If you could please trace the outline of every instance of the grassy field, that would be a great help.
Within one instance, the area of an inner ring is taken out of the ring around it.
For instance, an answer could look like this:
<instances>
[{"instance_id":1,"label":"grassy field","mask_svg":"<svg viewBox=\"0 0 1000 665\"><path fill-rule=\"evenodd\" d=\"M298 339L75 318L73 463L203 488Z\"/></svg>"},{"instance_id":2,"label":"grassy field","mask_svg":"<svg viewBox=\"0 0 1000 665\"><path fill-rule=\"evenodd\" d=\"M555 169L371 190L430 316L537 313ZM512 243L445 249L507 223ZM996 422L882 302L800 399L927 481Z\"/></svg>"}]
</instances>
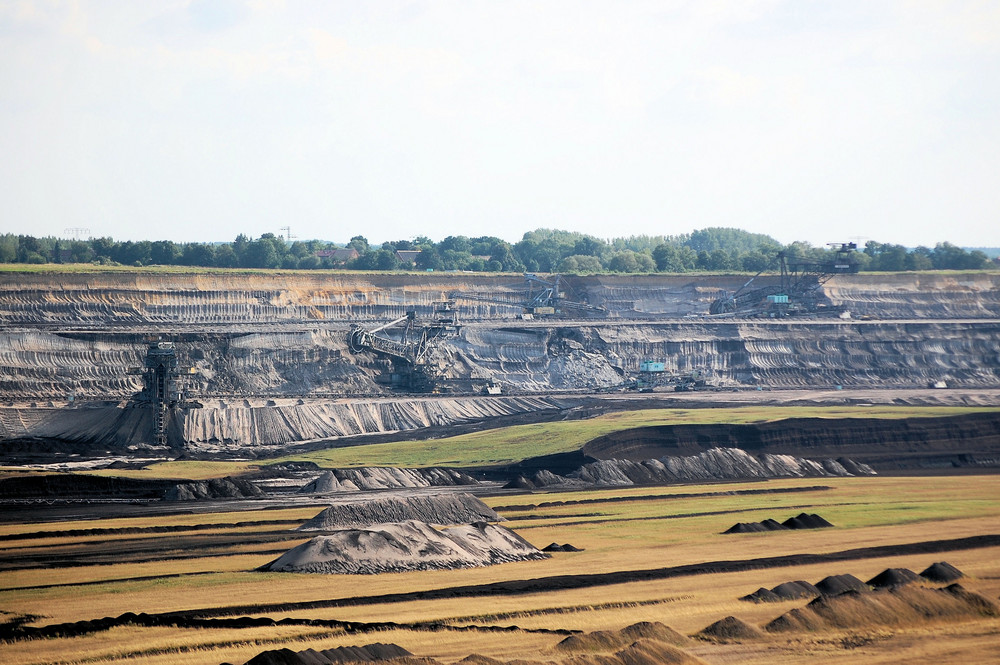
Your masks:
<instances>
[{"instance_id":1,"label":"grassy field","mask_svg":"<svg viewBox=\"0 0 1000 665\"><path fill-rule=\"evenodd\" d=\"M320 507L249 513L220 513L6 526L0 544L0 610L8 616L32 615L37 626L116 616L126 611L150 613L205 609L205 616L227 616L226 606L252 605L243 615L283 618L520 627L512 632L430 630L416 627L352 635L334 627L288 625L238 629L123 626L79 636L0 643L0 662L16 665L51 663L242 663L261 650L286 646L295 650L393 641L418 655L453 663L473 652L501 658L555 659L559 636L527 632L532 629L607 630L644 620L660 621L688 635L729 614L760 625L805 601L755 605L737 600L760 587L798 579L814 582L830 574L850 573L864 580L891 566L919 570L944 559L970 575L963 585L994 600L1000 592L1000 547L846 560L824 564L785 565L732 572L712 572L616 584L387 603L373 599L339 607L340 599L498 582L682 566L694 563L837 552L851 549L1000 533L1000 476L965 477L788 479L763 482L497 496L486 499L509 519L508 525L536 546L569 542L586 551L556 554L550 559L455 571L427 571L374 576L334 576L253 572L299 539L254 545L251 536L282 531L318 512ZM693 642L687 649L709 663L893 662L892 653L905 653L914 662L989 662L997 653L1000 620L988 619L966 623L837 633L784 635L742 645ZM128 546L151 535L122 533L103 540L90 535L54 535L44 540L17 539L17 534L98 527L115 529L169 525L193 528L170 537L213 536L217 545L164 548L162 561L142 561ZM782 520L801 512L818 513L836 525L834 529L735 535L720 534L734 523L772 518ZM23 554L51 549L78 552L81 564L52 570L41 563L10 570ZM86 564L86 554L113 548L121 552L113 564ZM725 493L734 490L806 488L802 491L745 495ZM317 608L274 608L274 604L316 602ZM251 528L230 526L250 519L269 523ZM564 501L589 501L568 505L537 505Z\"/></svg>"}]
</instances>

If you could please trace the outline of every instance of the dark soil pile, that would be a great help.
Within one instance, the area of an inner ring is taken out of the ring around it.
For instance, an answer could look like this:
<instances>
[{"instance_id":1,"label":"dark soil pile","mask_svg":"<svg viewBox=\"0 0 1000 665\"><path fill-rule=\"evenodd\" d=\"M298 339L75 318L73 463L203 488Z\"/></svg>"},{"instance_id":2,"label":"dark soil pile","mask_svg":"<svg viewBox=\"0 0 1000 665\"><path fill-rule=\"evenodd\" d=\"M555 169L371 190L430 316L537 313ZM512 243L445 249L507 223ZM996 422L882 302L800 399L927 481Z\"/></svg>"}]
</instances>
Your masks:
<instances>
[{"instance_id":1,"label":"dark soil pile","mask_svg":"<svg viewBox=\"0 0 1000 665\"><path fill-rule=\"evenodd\" d=\"M644 621L628 626L620 631L622 635L632 640L645 639L653 639L678 646L682 646L691 643L690 639L666 625L659 622L646 622Z\"/></svg>"},{"instance_id":2,"label":"dark soil pile","mask_svg":"<svg viewBox=\"0 0 1000 665\"><path fill-rule=\"evenodd\" d=\"M760 522L738 523L723 532L723 534L746 533L758 533L783 530L788 530L789 528L772 519L767 519Z\"/></svg>"},{"instance_id":3,"label":"dark soil pile","mask_svg":"<svg viewBox=\"0 0 1000 665\"><path fill-rule=\"evenodd\" d=\"M227 477L200 481L196 481L179 484L165 493L163 498L167 501L189 501L219 499L236 499L261 497L265 495L263 491L255 485L240 478Z\"/></svg>"},{"instance_id":4,"label":"dark soil pile","mask_svg":"<svg viewBox=\"0 0 1000 665\"><path fill-rule=\"evenodd\" d=\"M843 574L841 575L832 575L825 578L815 585L820 594L827 596L835 596L850 591L867 591L868 587L861 580L854 576L849 574Z\"/></svg>"},{"instance_id":5,"label":"dark soil pile","mask_svg":"<svg viewBox=\"0 0 1000 665\"><path fill-rule=\"evenodd\" d=\"M920 576L908 569L902 568L888 568L865 583L874 588L889 588L907 585L920 580Z\"/></svg>"},{"instance_id":6,"label":"dark soil pile","mask_svg":"<svg viewBox=\"0 0 1000 665\"><path fill-rule=\"evenodd\" d=\"M544 552L580 552L585 550L581 548L578 548L569 543L563 544L559 544L554 542L540 550Z\"/></svg>"},{"instance_id":7,"label":"dark soil pile","mask_svg":"<svg viewBox=\"0 0 1000 665\"><path fill-rule=\"evenodd\" d=\"M784 599L779 596L769 589L761 587L756 591L739 599L748 602L762 603L763 602L780 602Z\"/></svg>"},{"instance_id":8,"label":"dark soil pile","mask_svg":"<svg viewBox=\"0 0 1000 665\"><path fill-rule=\"evenodd\" d=\"M788 530L826 528L834 526L819 515L802 513L794 517L788 519L784 522L780 523L773 519L766 519L760 522L738 523L726 530L722 534L755 533Z\"/></svg>"},{"instance_id":9,"label":"dark soil pile","mask_svg":"<svg viewBox=\"0 0 1000 665\"><path fill-rule=\"evenodd\" d=\"M659 665L704 665L704 661L672 645L656 640L640 640L615 654L614 660L602 658L582 659L581 664L592 665ZM566 665L576 665L578 659L574 659Z\"/></svg>"},{"instance_id":10,"label":"dark soil pile","mask_svg":"<svg viewBox=\"0 0 1000 665\"><path fill-rule=\"evenodd\" d=\"M298 652L287 649L264 651L249 661L244 665L335 665L345 663L386 661L397 658L412 656L410 652L394 644L375 643L363 646L338 647L333 649L318 651L311 649Z\"/></svg>"},{"instance_id":11,"label":"dark soil pile","mask_svg":"<svg viewBox=\"0 0 1000 665\"><path fill-rule=\"evenodd\" d=\"M387 496L361 501L332 505L298 528L301 531L328 531L411 520L442 525L466 524L476 522L500 522L504 519L475 496L464 493L427 496Z\"/></svg>"},{"instance_id":12,"label":"dark soil pile","mask_svg":"<svg viewBox=\"0 0 1000 665\"><path fill-rule=\"evenodd\" d=\"M764 634L760 629L733 616L728 616L701 630L696 636L713 641L724 642L760 639Z\"/></svg>"},{"instance_id":13,"label":"dark soil pile","mask_svg":"<svg viewBox=\"0 0 1000 665\"><path fill-rule=\"evenodd\" d=\"M933 621L958 621L985 616L999 616L1000 608L994 602L982 596L967 591L956 583L944 589L932 589L916 586L896 587L872 592L848 591L836 596L821 596L803 608L793 610L780 616L765 626L768 632L787 632L856 629L869 629L875 627L902 627L918 625Z\"/></svg>"},{"instance_id":14,"label":"dark soil pile","mask_svg":"<svg viewBox=\"0 0 1000 665\"><path fill-rule=\"evenodd\" d=\"M786 582L778 585L771 590L783 600L796 599L810 597L815 597L821 594L821 591L814 585L801 580Z\"/></svg>"},{"instance_id":15,"label":"dark soil pile","mask_svg":"<svg viewBox=\"0 0 1000 665\"><path fill-rule=\"evenodd\" d=\"M817 514L807 514L803 512L796 516L789 519L782 523L786 527L790 529L805 529L828 528L835 526Z\"/></svg>"},{"instance_id":16,"label":"dark soil pile","mask_svg":"<svg viewBox=\"0 0 1000 665\"><path fill-rule=\"evenodd\" d=\"M964 574L957 568L946 562L936 562L920 573L920 576L932 582L945 583L953 582L964 577Z\"/></svg>"},{"instance_id":17,"label":"dark soil pile","mask_svg":"<svg viewBox=\"0 0 1000 665\"><path fill-rule=\"evenodd\" d=\"M658 622L640 622L626 627L618 631L599 631L569 636L557 644L556 649L561 651L584 652L591 652L610 651L633 643L639 640L654 640L659 642L681 646L690 643L689 639L666 625Z\"/></svg>"},{"instance_id":18,"label":"dark soil pile","mask_svg":"<svg viewBox=\"0 0 1000 665\"><path fill-rule=\"evenodd\" d=\"M764 602L779 602L804 598L814 598L820 595L819 589L810 583L802 581L793 581L779 584L771 589L761 588L751 594L741 597L740 600L759 603Z\"/></svg>"}]
</instances>

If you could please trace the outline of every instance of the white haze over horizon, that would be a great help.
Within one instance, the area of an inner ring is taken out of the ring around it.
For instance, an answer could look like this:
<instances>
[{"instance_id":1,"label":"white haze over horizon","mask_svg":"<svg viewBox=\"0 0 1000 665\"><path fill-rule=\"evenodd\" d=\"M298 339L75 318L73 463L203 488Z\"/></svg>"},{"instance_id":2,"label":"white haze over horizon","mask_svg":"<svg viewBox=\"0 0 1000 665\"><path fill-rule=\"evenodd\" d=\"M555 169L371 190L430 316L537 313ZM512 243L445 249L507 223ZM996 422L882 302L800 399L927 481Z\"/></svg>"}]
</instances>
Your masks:
<instances>
[{"instance_id":1,"label":"white haze over horizon","mask_svg":"<svg viewBox=\"0 0 1000 665\"><path fill-rule=\"evenodd\" d=\"M403 238L494 235L513 242L536 227L578 231L602 238L679 234L719 225L813 243L877 240L912 246L948 241L963 246L1000 246L1000 2L737 0L587 2L197 0L101 1L0 0L0 232L63 236L72 227L120 240L229 241L242 232L253 238L289 226L298 238L344 241L360 233L373 242Z\"/></svg>"}]
</instances>

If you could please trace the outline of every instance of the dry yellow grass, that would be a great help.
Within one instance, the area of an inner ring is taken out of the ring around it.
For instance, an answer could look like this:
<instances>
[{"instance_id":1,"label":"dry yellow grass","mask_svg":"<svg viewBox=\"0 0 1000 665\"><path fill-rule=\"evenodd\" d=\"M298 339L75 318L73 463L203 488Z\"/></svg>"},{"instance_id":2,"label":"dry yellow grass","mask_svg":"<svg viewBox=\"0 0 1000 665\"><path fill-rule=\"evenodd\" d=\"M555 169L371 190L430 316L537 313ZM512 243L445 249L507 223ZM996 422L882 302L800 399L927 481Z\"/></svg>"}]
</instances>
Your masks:
<instances>
[{"instance_id":1,"label":"dry yellow grass","mask_svg":"<svg viewBox=\"0 0 1000 665\"><path fill-rule=\"evenodd\" d=\"M238 555L46 570L0 572L0 610L41 615L40 625L119 615L127 611L151 613L242 604L315 601L562 575L666 567L700 562L841 551L846 549L999 533L1000 517L1000 476L929 478L814 479L667 488L630 489L490 498L491 505L704 492L705 496L560 506L510 512L511 525L536 546L568 541L587 551L557 554L551 559L456 571L432 571L373 576L323 576L250 572L274 556L251 552L277 546L242 544L238 538L254 529L219 527L216 532L234 540L224 551ZM729 613L751 623L764 623L801 602L755 605L737 600L759 588L799 579L815 582L829 574L849 573L866 580L887 567L907 567L918 572L934 561L947 560L971 576L967 587L995 599L1000 592L1000 546L982 549L702 575L557 591L257 613L265 616L368 621L424 622L442 620L530 628L590 630L616 629L640 620L657 620L689 635ZM294 649L393 641L417 654L452 662L474 652L507 658L542 658L559 638L527 633L431 633L400 630L368 635L308 637L309 632L298 628L201 630L124 627L92 636L0 645L0 663L68 662L195 663L243 662L263 649L286 645ZM755 663L856 662L849 657L887 663L890 645L918 661L950 653L938 638L944 634L960 658L986 657L998 623L986 621L851 638L843 635L773 637L742 650L722 645L699 645L693 650L710 663L744 662ZM721 536L733 522L788 517L802 511L819 513L838 526L834 529ZM262 517L232 514L173 516L163 521L178 524L229 523ZM812 486L829 485L832 490L777 494L709 496L716 491ZM265 519L308 519L317 509L267 511ZM146 519L87 522L77 528L157 522ZM173 573L208 573L189 577L125 581L110 580ZM22 587L103 581L99 584L35 589ZM86 536L76 542L83 549L101 546ZM29 525L31 532L66 525ZM544 520L515 519L523 515L544 516ZM60 537L53 543L69 544L74 538ZM623 607L623 601L647 603Z\"/></svg>"}]
</instances>

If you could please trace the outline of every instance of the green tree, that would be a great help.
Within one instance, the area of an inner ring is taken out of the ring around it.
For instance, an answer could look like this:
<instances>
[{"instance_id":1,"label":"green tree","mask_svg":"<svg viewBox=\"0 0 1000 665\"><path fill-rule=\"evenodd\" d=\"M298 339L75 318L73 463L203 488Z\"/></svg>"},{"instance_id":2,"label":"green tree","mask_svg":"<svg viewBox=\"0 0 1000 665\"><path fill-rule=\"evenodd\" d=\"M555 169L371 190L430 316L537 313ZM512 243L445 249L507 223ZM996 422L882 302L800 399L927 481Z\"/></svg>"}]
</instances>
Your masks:
<instances>
[{"instance_id":1,"label":"green tree","mask_svg":"<svg viewBox=\"0 0 1000 665\"><path fill-rule=\"evenodd\" d=\"M154 241L151 246L150 256L152 264L161 265L171 265L176 263L181 254L181 249L173 242L168 240Z\"/></svg>"},{"instance_id":2,"label":"green tree","mask_svg":"<svg viewBox=\"0 0 1000 665\"><path fill-rule=\"evenodd\" d=\"M0 236L0 263L12 263L16 262L18 257L19 243L18 237L12 234L4 234Z\"/></svg>"},{"instance_id":3,"label":"green tree","mask_svg":"<svg viewBox=\"0 0 1000 665\"><path fill-rule=\"evenodd\" d=\"M239 259L235 252L232 244L227 243L217 246L215 253L215 265L219 267L228 268L234 268L239 267Z\"/></svg>"},{"instance_id":4,"label":"green tree","mask_svg":"<svg viewBox=\"0 0 1000 665\"><path fill-rule=\"evenodd\" d=\"M349 248L353 248L360 254L368 253L370 249L368 241L364 236L359 235L352 237L347 246Z\"/></svg>"},{"instance_id":5,"label":"green tree","mask_svg":"<svg viewBox=\"0 0 1000 665\"><path fill-rule=\"evenodd\" d=\"M182 265L193 266L212 267L216 265L216 249L211 245L200 243L189 243L183 246L181 258L176 260Z\"/></svg>"},{"instance_id":6,"label":"green tree","mask_svg":"<svg viewBox=\"0 0 1000 665\"><path fill-rule=\"evenodd\" d=\"M635 252L630 250L624 250L613 254L608 263L608 269L614 272L627 273L633 273L638 271L638 263Z\"/></svg>"},{"instance_id":7,"label":"green tree","mask_svg":"<svg viewBox=\"0 0 1000 665\"><path fill-rule=\"evenodd\" d=\"M266 234L257 240L250 242L246 250L241 266L251 268L275 268L279 266L281 257L268 235L274 236L272 234Z\"/></svg>"}]
</instances>

